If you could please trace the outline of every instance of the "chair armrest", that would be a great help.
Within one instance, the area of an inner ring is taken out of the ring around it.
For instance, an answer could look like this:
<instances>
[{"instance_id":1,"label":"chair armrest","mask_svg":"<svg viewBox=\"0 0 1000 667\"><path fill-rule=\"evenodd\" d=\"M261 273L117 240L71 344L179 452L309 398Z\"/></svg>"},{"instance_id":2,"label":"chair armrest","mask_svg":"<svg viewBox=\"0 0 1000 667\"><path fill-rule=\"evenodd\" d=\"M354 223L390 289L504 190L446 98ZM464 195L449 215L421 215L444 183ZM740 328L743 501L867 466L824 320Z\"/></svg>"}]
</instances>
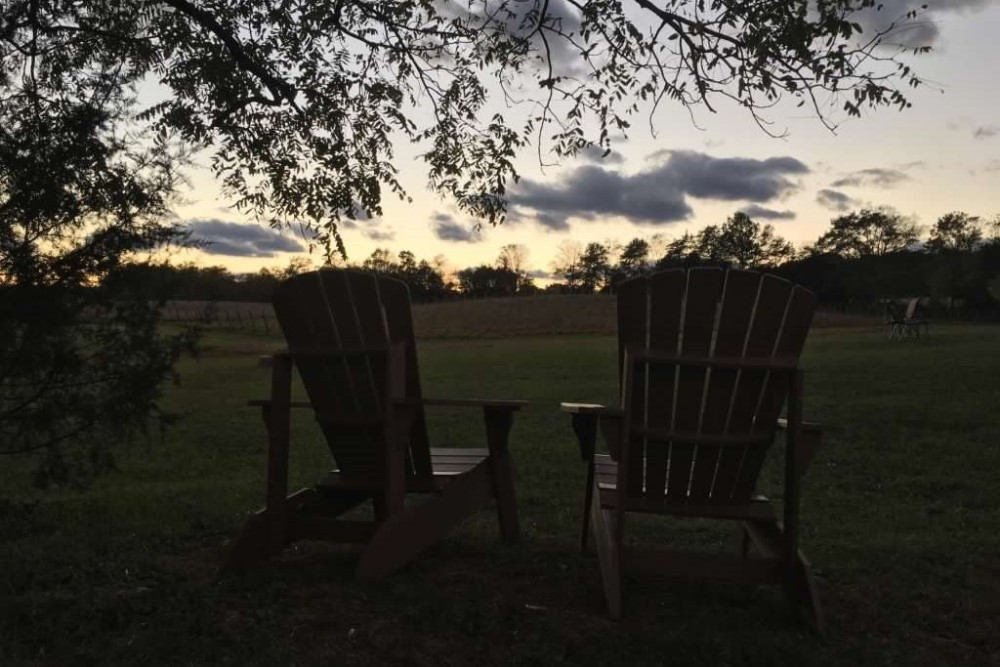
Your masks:
<instances>
[{"instance_id":1,"label":"chair armrest","mask_svg":"<svg viewBox=\"0 0 1000 667\"><path fill-rule=\"evenodd\" d=\"M403 407L414 406L477 407L509 411L516 411L528 405L529 401L519 400L465 399L438 399L428 398L420 399L405 398L392 400L393 405ZM268 407L271 403L271 399L255 399L247 401L247 405L251 407ZM289 405L293 408L309 408L313 407L310 401L291 401Z\"/></svg>"},{"instance_id":2,"label":"chair armrest","mask_svg":"<svg viewBox=\"0 0 1000 667\"><path fill-rule=\"evenodd\" d=\"M621 410L618 408L608 407L601 404L576 403L566 402L562 402L559 409L563 412L573 414L594 415L600 417L617 417L621 416Z\"/></svg>"},{"instance_id":3,"label":"chair armrest","mask_svg":"<svg viewBox=\"0 0 1000 667\"><path fill-rule=\"evenodd\" d=\"M393 400L393 405L405 406L409 405L416 406L441 407L478 407L489 410L518 411L530 404L526 400L480 399L416 398L399 398Z\"/></svg>"},{"instance_id":4,"label":"chair armrest","mask_svg":"<svg viewBox=\"0 0 1000 667\"><path fill-rule=\"evenodd\" d=\"M596 435L599 429L604 438L613 459L617 461L622 411L618 408L609 407L599 404L574 403L564 402L560 404L560 410L571 415L572 427L577 438L581 459L592 466L594 460L596 444Z\"/></svg>"},{"instance_id":5,"label":"chair armrest","mask_svg":"<svg viewBox=\"0 0 1000 667\"><path fill-rule=\"evenodd\" d=\"M803 420L800 425L802 432L822 432L822 427L820 423L812 421ZM789 426L787 418L779 418L777 421L777 428L780 430L787 430Z\"/></svg>"},{"instance_id":6,"label":"chair armrest","mask_svg":"<svg viewBox=\"0 0 1000 667\"><path fill-rule=\"evenodd\" d=\"M277 350L270 354L258 356L257 365L260 367L271 367L273 364L274 357L287 357L291 354L286 350Z\"/></svg>"},{"instance_id":7,"label":"chair armrest","mask_svg":"<svg viewBox=\"0 0 1000 667\"><path fill-rule=\"evenodd\" d=\"M247 402L247 406L252 407L269 407L272 403L271 399L252 399ZM311 402L307 401L290 401L288 405L292 408L311 408L312 406Z\"/></svg>"}]
</instances>

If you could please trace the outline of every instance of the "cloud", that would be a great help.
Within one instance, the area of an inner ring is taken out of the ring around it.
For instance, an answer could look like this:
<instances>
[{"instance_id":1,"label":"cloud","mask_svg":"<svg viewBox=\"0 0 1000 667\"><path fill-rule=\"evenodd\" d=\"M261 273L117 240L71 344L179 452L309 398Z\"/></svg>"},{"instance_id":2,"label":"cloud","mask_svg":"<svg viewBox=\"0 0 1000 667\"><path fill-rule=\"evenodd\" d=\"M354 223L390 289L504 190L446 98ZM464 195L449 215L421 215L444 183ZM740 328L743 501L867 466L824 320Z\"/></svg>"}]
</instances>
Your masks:
<instances>
[{"instance_id":1,"label":"cloud","mask_svg":"<svg viewBox=\"0 0 1000 667\"><path fill-rule=\"evenodd\" d=\"M552 277L552 275L550 272L540 269L537 269L526 272L528 276L535 279L548 279Z\"/></svg>"},{"instance_id":2,"label":"cloud","mask_svg":"<svg viewBox=\"0 0 1000 667\"><path fill-rule=\"evenodd\" d=\"M597 146L591 145L583 149L579 154L580 157L588 162L600 164L623 164L624 158L621 154L614 151L609 151L605 156L605 150Z\"/></svg>"},{"instance_id":3,"label":"cloud","mask_svg":"<svg viewBox=\"0 0 1000 667\"><path fill-rule=\"evenodd\" d=\"M537 52L548 52L552 68L552 75L556 77L570 77L583 75L586 71L584 63L579 54L579 47L561 35L571 35L575 40L579 38L581 23L580 13L566 0L523 0L514 3L506 0L488 1L481 3L467 3L471 10L460 3L442 3L443 14L466 20L474 20L484 27L489 24L488 30L499 28L516 37L529 40ZM545 43L537 30L538 17L543 6L546 11L545 32Z\"/></svg>"},{"instance_id":4,"label":"cloud","mask_svg":"<svg viewBox=\"0 0 1000 667\"><path fill-rule=\"evenodd\" d=\"M992 125L985 126L981 126L976 128L974 132L974 137L978 139L983 138L991 138L999 134L1000 134L1000 126Z\"/></svg>"},{"instance_id":5,"label":"cloud","mask_svg":"<svg viewBox=\"0 0 1000 667\"><path fill-rule=\"evenodd\" d=\"M816 200L820 205L828 209L836 211L845 211L855 206L858 202L844 193L830 189L823 189L818 192Z\"/></svg>"},{"instance_id":6,"label":"cloud","mask_svg":"<svg viewBox=\"0 0 1000 667\"><path fill-rule=\"evenodd\" d=\"M878 168L871 168L853 172L842 178L831 183L831 188L850 187L866 187L889 188L911 178L901 170Z\"/></svg>"},{"instance_id":7,"label":"cloud","mask_svg":"<svg viewBox=\"0 0 1000 667\"><path fill-rule=\"evenodd\" d=\"M1000 160L994 160L989 161L985 167L985 171L991 173L1000 172Z\"/></svg>"},{"instance_id":8,"label":"cloud","mask_svg":"<svg viewBox=\"0 0 1000 667\"><path fill-rule=\"evenodd\" d=\"M797 182L788 177L809 173L807 165L791 157L778 157L761 160L746 158L718 158L692 151L659 151L650 157L660 162L646 170L631 175L588 164L573 169L553 184L524 179L511 190L509 202L518 219L527 217L523 209L532 209L537 223L551 230L568 229L568 218L573 217L591 220L603 216L620 216L638 224L660 225L685 220L693 213L686 197L726 201L768 202L781 198L799 188Z\"/></svg>"},{"instance_id":9,"label":"cloud","mask_svg":"<svg viewBox=\"0 0 1000 667\"><path fill-rule=\"evenodd\" d=\"M362 232L365 237L375 241L391 241L395 239L396 235L395 230L389 229L367 229Z\"/></svg>"},{"instance_id":10,"label":"cloud","mask_svg":"<svg viewBox=\"0 0 1000 667\"><path fill-rule=\"evenodd\" d=\"M374 241L382 242L395 240L396 234L394 229L382 227L383 222L380 218L374 217L370 217L365 210L360 204L356 204L354 208L354 219L344 217L337 223L339 228L343 230L353 230L358 232L363 236Z\"/></svg>"},{"instance_id":11,"label":"cloud","mask_svg":"<svg viewBox=\"0 0 1000 667\"><path fill-rule=\"evenodd\" d=\"M875 32L888 30L890 26L894 24L892 31L885 39L887 43L896 44L908 47L929 46L939 41L941 35L939 26L936 21L937 15L948 12L959 12L983 10L993 4L996 0L941 0L931 3L921 0L881 0L875 7L856 12L852 18L862 26L861 40L867 41ZM916 19L906 19L905 16L910 10L922 10ZM921 9L926 4L926 10Z\"/></svg>"},{"instance_id":12,"label":"cloud","mask_svg":"<svg viewBox=\"0 0 1000 667\"><path fill-rule=\"evenodd\" d=\"M796 212L788 210L781 211L764 207L755 204L741 208L742 212L752 218L779 220L788 220L796 218Z\"/></svg>"},{"instance_id":13,"label":"cloud","mask_svg":"<svg viewBox=\"0 0 1000 667\"><path fill-rule=\"evenodd\" d=\"M473 226L469 226L463 225L454 219L450 214L437 212L432 217L432 227L435 234L440 240L454 242L477 243L483 240L481 233L478 229Z\"/></svg>"},{"instance_id":14,"label":"cloud","mask_svg":"<svg viewBox=\"0 0 1000 667\"><path fill-rule=\"evenodd\" d=\"M213 218L208 219L193 219L188 221L188 227L195 238L207 242L202 250L209 254L242 257L273 257L276 252L303 252L306 248L302 243L275 230L257 225L229 222Z\"/></svg>"}]
</instances>

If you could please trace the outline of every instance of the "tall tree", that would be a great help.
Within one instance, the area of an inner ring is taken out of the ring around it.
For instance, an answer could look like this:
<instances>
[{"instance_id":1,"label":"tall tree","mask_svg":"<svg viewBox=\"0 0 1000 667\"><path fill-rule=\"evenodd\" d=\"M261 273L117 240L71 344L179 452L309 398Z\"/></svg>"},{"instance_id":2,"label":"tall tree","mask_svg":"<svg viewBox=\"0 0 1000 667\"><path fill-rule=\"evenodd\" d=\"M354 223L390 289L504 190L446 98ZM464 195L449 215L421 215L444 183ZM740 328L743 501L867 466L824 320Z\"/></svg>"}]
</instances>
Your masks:
<instances>
[{"instance_id":1,"label":"tall tree","mask_svg":"<svg viewBox=\"0 0 1000 667\"><path fill-rule=\"evenodd\" d=\"M0 456L21 455L35 459L37 483L81 483L114 465L113 445L147 429L149 416L158 414L162 383L172 376L172 365L189 337L164 335L156 325L168 283L158 280L138 281L135 264L157 265L153 253L185 238L169 211L180 180L176 168L184 159L165 135L154 135L130 125L131 87L139 82L137 72L101 36L78 33L72 23L55 25L37 17L57 8L57 3L6 2L0 15ZM120 29L115 11L97 18L111 30ZM80 42L80 48L59 49L62 41ZM145 276L166 275L146 270Z\"/></svg>"},{"instance_id":2,"label":"tall tree","mask_svg":"<svg viewBox=\"0 0 1000 667\"><path fill-rule=\"evenodd\" d=\"M580 291L587 293L592 293L601 289L607 284L610 270L609 251L605 245L593 241L587 245L580 257L578 267Z\"/></svg>"},{"instance_id":3,"label":"tall tree","mask_svg":"<svg viewBox=\"0 0 1000 667\"><path fill-rule=\"evenodd\" d=\"M930 251L935 253L950 252L970 252L974 250L983 238L980 218L963 212L950 212L940 217L930 231L930 236L927 246Z\"/></svg>"},{"instance_id":4,"label":"tall tree","mask_svg":"<svg viewBox=\"0 0 1000 667\"><path fill-rule=\"evenodd\" d=\"M684 234L670 241L666 242L662 256L656 261L656 268L669 268L681 266L689 266L697 263L696 252L697 244L697 238L689 232L685 230Z\"/></svg>"},{"instance_id":5,"label":"tall tree","mask_svg":"<svg viewBox=\"0 0 1000 667\"><path fill-rule=\"evenodd\" d=\"M619 256L618 268L623 273L626 278L639 275L646 271L649 262L650 246L649 242L640 238L635 238L628 243L622 250Z\"/></svg>"},{"instance_id":6,"label":"tall tree","mask_svg":"<svg viewBox=\"0 0 1000 667\"><path fill-rule=\"evenodd\" d=\"M920 229L915 222L890 209L865 209L838 217L831 221L831 228L819 238L814 247L814 252L835 254L847 257L878 257L904 250L919 240Z\"/></svg>"},{"instance_id":7,"label":"tall tree","mask_svg":"<svg viewBox=\"0 0 1000 667\"><path fill-rule=\"evenodd\" d=\"M743 212L737 212L722 226L718 239L718 256L724 261L743 269L772 267L793 258L795 253L793 245L776 234L772 225L768 224L762 226Z\"/></svg>"}]
</instances>

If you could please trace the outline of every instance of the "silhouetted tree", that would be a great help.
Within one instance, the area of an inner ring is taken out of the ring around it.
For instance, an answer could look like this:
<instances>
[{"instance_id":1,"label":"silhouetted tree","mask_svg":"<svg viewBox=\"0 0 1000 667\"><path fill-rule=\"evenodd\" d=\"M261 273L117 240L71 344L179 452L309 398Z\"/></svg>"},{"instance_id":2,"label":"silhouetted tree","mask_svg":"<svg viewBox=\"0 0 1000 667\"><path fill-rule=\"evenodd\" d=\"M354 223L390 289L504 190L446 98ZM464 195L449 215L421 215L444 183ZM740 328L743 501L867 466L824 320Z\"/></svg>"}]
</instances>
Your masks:
<instances>
[{"instance_id":1,"label":"silhouetted tree","mask_svg":"<svg viewBox=\"0 0 1000 667\"><path fill-rule=\"evenodd\" d=\"M969 252L974 251L983 238L980 218L961 212L951 212L940 217L930 231L930 237L927 243L928 250L935 253L952 252Z\"/></svg>"},{"instance_id":2,"label":"silhouetted tree","mask_svg":"<svg viewBox=\"0 0 1000 667\"><path fill-rule=\"evenodd\" d=\"M528 261L529 251L527 247L521 244L507 244L502 247L496 261L497 268L510 271L517 275L517 294L521 295L533 293L537 291L533 278L528 273Z\"/></svg>"},{"instance_id":3,"label":"silhouetted tree","mask_svg":"<svg viewBox=\"0 0 1000 667\"><path fill-rule=\"evenodd\" d=\"M697 251L698 240L695 236L686 231L683 235L666 243L664 255L656 263L656 268L661 269L665 268L688 267L701 263Z\"/></svg>"},{"instance_id":4,"label":"silhouetted tree","mask_svg":"<svg viewBox=\"0 0 1000 667\"><path fill-rule=\"evenodd\" d=\"M625 278L628 278L640 275L648 269L650 246L649 242L640 238L635 238L627 244L620 253L618 267Z\"/></svg>"},{"instance_id":5,"label":"silhouetted tree","mask_svg":"<svg viewBox=\"0 0 1000 667\"><path fill-rule=\"evenodd\" d=\"M146 430L150 416L168 417L159 408L162 384L172 376L172 364L192 340L188 335L166 335L158 328L159 308L168 296L165 282L132 280L135 263L156 267L153 252L183 240L183 232L170 220L169 207L177 183L170 150L158 137L145 137L149 144L126 145L121 139L128 100L121 89L99 77L76 71L77 63L38 54L38 62L27 56L39 48L8 13L9 3L4 6L0 36L0 152L0 456L29 456L36 462L35 481L39 484L83 483L114 465L114 446ZM10 42L24 42L25 53L13 50Z\"/></svg>"},{"instance_id":6,"label":"silhouetted tree","mask_svg":"<svg viewBox=\"0 0 1000 667\"><path fill-rule=\"evenodd\" d=\"M743 212L737 212L722 226L715 241L719 247L711 254L722 261L742 269L755 269L776 266L794 257L794 248L788 241L776 235L772 225L767 224L762 227Z\"/></svg>"},{"instance_id":7,"label":"silhouetted tree","mask_svg":"<svg viewBox=\"0 0 1000 667\"><path fill-rule=\"evenodd\" d=\"M477 267L472 267L458 271L459 287L462 293L474 297L498 297L513 296L517 293L518 281L518 274L508 269L499 268L487 265L481 265Z\"/></svg>"},{"instance_id":8,"label":"silhouetted tree","mask_svg":"<svg viewBox=\"0 0 1000 667\"><path fill-rule=\"evenodd\" d=\"M584 293L592 293L601 289L607 285L611 266L609 262L609 252L607 247L600 243L592 242L587 245L580 257L577 270L578 276L579 290Z\"/></svg>"},{"instance_id":9,"label":"silhouetted tree","mask_svg":"<svg viewBox=\"0 0 1000 667\"><path fill-rule=\"evenodd\" d=\"M814 252L821 253L827 252L847 257L876 257L905 250L919 240L919 228L914 222L891 210L883 209L865 209L838 217L831 221L831 229L822 235L814 246Z\"/></svg>"}]
</instances>

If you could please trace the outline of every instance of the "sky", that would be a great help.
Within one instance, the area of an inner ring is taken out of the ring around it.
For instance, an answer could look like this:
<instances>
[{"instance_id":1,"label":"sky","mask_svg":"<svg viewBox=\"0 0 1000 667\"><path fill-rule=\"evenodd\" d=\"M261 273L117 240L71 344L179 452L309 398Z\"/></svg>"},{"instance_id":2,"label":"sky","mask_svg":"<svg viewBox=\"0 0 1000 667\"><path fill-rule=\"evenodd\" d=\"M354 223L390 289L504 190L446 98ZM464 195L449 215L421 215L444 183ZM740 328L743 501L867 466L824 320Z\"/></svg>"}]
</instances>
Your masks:
<instances>
[{"instance_id":1,"label":"sky","mask_svg":"<svg viewBox=\"0 0 1000 667\"><path fill-rule=\"evenodd\" d=\"M770 112L778 139L760 130L745 111L722 102L713 113L663 105L653 119L653 134L645 117L637 117L628 138L616 142L610 156L591 152L552 166L540 167L535 147L525 151L517 164L522 180L511 191L508 222L500 227L480 227L445 200L425 188L426 171L402 149L399 166L413 202L383 201L383 217L340 227L350 261L359 263L376 248L413 252L419 260L443 255L452 270L495 261L502 245L520 244L528 248L528 266L544 283L564 243L626 243L635 237L670 239L723 221L741 210L800 247L815 241L838 215L863 207L890 206L928 228L943 214L956 210L989 218L1000 213L1000 88L996 79L1000 56L995 49L1000 27L1000 0L939 0L905 39L933 46L931 53L911 59L914 69L928 84L909 93L913 107L902 112L889 108L857 119L835 112L836 132L829 131L817 118L791 106ZM236 273L284 265L302 255L320 265L323 254L309 251L303 237L293 231L277 232L250 222L230 207L207 169L191 172L192 185L177 213L200 238L212 242L202 251L186 251L178 258L204 266L221 265ZM884 15L901 15L910 0L884 0ZM877 23L880 17L861 17L866 28Z\"/></svg>"}]
</instances>

